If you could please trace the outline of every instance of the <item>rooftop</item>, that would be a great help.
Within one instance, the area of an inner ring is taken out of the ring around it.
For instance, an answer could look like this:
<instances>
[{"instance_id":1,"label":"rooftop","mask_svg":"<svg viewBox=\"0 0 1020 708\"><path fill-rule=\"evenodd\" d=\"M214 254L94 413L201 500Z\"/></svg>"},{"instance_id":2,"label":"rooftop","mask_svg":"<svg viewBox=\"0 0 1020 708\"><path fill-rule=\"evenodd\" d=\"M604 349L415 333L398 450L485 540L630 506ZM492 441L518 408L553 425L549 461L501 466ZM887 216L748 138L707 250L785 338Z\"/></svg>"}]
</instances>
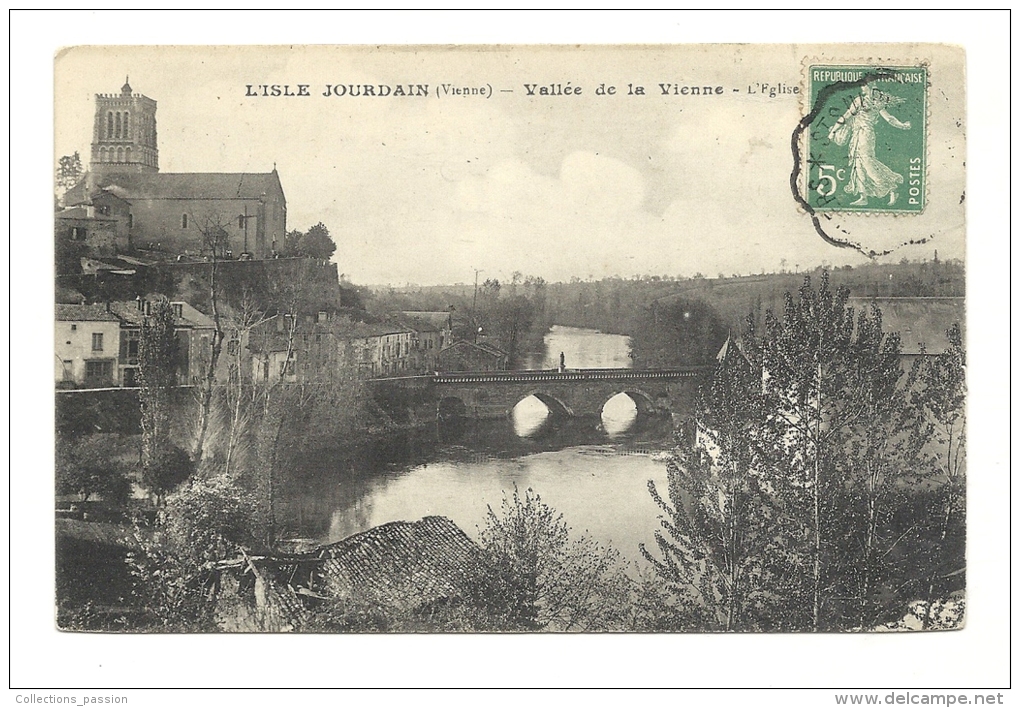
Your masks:
<instances>
[{"instance_id":1,"label":"rooftop","mask_svg":"<svg viewBox=\"0 0 1020 708\"><path fill-rule=\"evenodd\" d=\"M410 333L414 332L411 328L399 323L383 322L385 323L357 323L347 336L351 338L364 338L382 336L390 334Z\"/></svg>"},{"instance_id":2,"label":"rooftop","mask_svg":"<svg viewBox=\"0 0 1020 708\"><path fill-rule=\"evenodd\" d=\"M954 324L958 324L965 337L965 320L966 316L965 299L961 297L851 297L847 303L861 309L869 306L873 303L881 310L883 331L887 333L900 333L901 351L903 355L917 355L923 351L928 354L940 354L950 347L946 331Z\"/></svg>"},{"instance_id":3,"label":"rooftop","mask_svg":"<svg viewBox=\"0 0 1020 708\"><path fill-rule=\"evenodd\" d=\"M204 328L215 328L214 320L187 303L173 300L172 305L180 307L181 315L177 317L175 322L177 326ZM139 307L139 301L130 301L110 302L110 309L123 323L140 326L144 318L144 310Z\"/></svg>"},{"instance_id":4,"label":"rooftop","mask_svg":"<svg viewBox=\"0 0 1020 708\"><path fill-rule=\"evenodd\" d=\"M93 321L120 322L121 320L103 304L76 304L58 303L56 306L56 321Z\"/></svg>"},{"instance_id":5,"label":"rooftop","mask_svg":"<svg viewBox=\"0 0 1020 708\"><path fill-rule=\"evenodd\" d=\"M479 351L489 356L498 357L506 356L506 353L489 343L484 341L480 341L476 343L465 340L455 341L443 350L445 351L454 348L471 348Z\"/></svg>"},{"instance_id":6,"label":"rooftop","mask_svg":"<svg viewBox=\"0 0 1020 708\"><path fill-rule=\"evenodd\" d=\"M356 596L414 609L450 599L466 597L478 583L492 572L484 553L465 533L447 517L430 516L415 522L398 521L385 524L319 549L316 554L325 561L322 568L332 597Z\"/></svg>"},{"instance_id":7,"label":"rooftop","mask_svg":"<svg viewBox=\"0 0 1020 708\"><path fill-rule=\"evenodd\" d=\"M109 222L116 221L116 217L107 216L100 214L90 213L90 207L83 205L78 205L61 210L54 215L57 220L76 220L87 219L95 221L104 221Z\"/></svg>"}]
</instances>

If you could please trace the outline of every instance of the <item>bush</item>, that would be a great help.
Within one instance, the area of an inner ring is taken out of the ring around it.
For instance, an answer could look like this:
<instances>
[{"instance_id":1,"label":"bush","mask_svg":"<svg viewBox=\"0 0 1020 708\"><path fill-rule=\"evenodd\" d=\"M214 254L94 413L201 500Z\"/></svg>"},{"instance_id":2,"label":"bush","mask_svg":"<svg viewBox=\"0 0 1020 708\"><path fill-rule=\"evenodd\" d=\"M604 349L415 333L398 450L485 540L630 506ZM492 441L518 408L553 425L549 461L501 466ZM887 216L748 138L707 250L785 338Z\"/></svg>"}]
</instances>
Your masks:
<instances>
[{"instance_id":1,"label":"bush","mask_svg":"<svg viewBox=\"0 0 1020 708\"><path fill-rule=\"evenodd\" d=\"M193 479L167 496L158 514L153 534L139 534L140 551L129 558L137 584L138 599L160 629L166 631L215 631L214 600L220 585L216 562L240 555L242 549L251 549L255 544L255 503L253 498L230 478L220 476L207 479Z\"/></svg>"},{"instance_id":2,"label":"bush","mask_svg":"<svg viewBox=\"0 0 1020 708\"><path fill-rule=\"evenodd\" d=\"M146 487L157 495L161 495L172 491L190 477L194 470L194 464L187 452L178 446L170 446L169 448L158 450L143 469L143 481Z\"/></svg>"},{"instance_id":3,"label":"bush","mask_svg":"<svg viewBox=\"0 0 1020 708\"><path fill-rule=\"evenodd\" d=\"M489 507L486 527L480 531L480 539L496 570L496 581L489 604L493 608L505 608L508 628L520 630L577 631L611 631L624 629L628 625L633 584L621 568L618 552L583 536L574 540L561 515L542 501L539 495L529 488L522 497L515 487L512 497L503 499L500 516Z\"/></svg>"}]
</instances>

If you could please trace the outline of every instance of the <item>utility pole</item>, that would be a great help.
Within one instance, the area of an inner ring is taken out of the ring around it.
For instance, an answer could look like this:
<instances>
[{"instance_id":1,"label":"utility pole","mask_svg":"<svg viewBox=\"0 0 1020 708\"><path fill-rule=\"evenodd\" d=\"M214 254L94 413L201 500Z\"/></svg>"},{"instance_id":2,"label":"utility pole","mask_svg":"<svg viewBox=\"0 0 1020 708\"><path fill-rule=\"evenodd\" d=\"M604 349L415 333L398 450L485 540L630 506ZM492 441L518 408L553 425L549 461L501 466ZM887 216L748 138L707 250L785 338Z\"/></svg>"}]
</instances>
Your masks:
<instances>
[{"instance_id":1,"label":"utility pole","mask_svg":"<svg viewBox=\"0 0 1020 708\"><path fill-rule=\"evenodd\" d=\"M474 269L474 291L472 303L472 311L471 316L474 342L477 343L478 333L478 324L476 312L476 308L478 288L478 274L483 271L479 269Z\"/></svg>"},{"instance_id":2,"label":"utility pole","mask_svg":"<svg viewBox=\"0 0 1020 708\"><path fill-rule=\"evenodd\" d=\"M474 317L477 299L478 285L478 277L479 273L484 271L478 269L474 269L474 292L472 304L472 316Z\"/></svg>"}]
</instances>

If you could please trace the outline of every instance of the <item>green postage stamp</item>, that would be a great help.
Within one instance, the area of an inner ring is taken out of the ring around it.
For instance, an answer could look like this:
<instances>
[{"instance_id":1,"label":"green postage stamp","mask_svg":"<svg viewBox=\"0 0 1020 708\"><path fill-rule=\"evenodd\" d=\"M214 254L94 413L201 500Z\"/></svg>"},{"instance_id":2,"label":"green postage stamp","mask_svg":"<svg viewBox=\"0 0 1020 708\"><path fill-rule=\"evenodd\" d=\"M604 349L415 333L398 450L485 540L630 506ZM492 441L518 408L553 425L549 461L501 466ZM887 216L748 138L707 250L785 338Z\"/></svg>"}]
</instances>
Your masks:
<instances>
[{"instance_id":1,"label":"green postage stamp","mask_svg":"<svg viewBox=\"0 0 1020 708\"><path fill-rule=\"evenodd\" d=\"M927 66L899 67L851 65L811 65L809 69L808 83L810 122L807 131L805 175L805 201L816 211L891 213L920 213L926 207Z\"/></svg>"}]
</instances>

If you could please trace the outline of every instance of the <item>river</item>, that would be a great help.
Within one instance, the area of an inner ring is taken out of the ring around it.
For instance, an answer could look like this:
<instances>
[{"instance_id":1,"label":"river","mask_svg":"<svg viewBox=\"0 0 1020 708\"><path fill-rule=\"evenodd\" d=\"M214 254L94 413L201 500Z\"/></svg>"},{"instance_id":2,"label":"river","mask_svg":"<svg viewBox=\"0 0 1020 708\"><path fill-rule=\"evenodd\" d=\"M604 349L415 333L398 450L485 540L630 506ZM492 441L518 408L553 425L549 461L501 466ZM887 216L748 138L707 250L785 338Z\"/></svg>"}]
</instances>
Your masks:
<instances>
[{"instance_id":1,"label":"river","mask_svg":"<svg viewBox=\"0 0 1020 708\"><path fill-rule=\"evenodd\" d=\"M315 456L277 482L276 513L286 536L322 543L334 542L377 525L396 520L416 520L428 515L448 516L473 538L485 523L489 506L498 513L504 496L530 488L561 514L574 533L587 535L620 551L627 560L639 560L638 543L654 546L658 510L647 489L651 479L665 492L666 472L663 457L672 433L669 419L639 419L632 401L622 394L608 401L600 420L572 419L553 426L544 405L532 397L518 404L511 421L466 421L459 427L406 432L338 454ZM546 335L544 351L529 356L527 368L557 368L561 351L567 368L630 367L629 342L627 337L556 326Z\"/></svg>"}]
</instances>

